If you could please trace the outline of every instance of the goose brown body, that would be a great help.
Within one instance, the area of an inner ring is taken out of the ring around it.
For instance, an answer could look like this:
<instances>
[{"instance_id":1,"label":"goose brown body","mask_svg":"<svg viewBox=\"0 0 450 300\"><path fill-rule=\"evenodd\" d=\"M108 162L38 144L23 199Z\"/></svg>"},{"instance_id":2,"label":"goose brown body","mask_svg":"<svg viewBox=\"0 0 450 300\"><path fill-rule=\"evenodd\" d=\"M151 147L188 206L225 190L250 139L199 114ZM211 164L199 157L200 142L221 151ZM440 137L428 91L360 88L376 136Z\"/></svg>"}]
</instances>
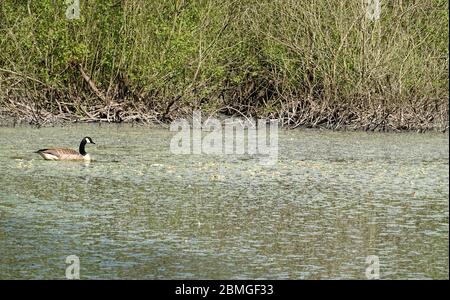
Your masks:
<instances>
[{"instance_id":1,"label":"goose brown body","mask_svg":"<svg viewBox=\"0 0 450 300\"><path fill-rule=\"evenodd\" d=\"M42 149L35 152L39 154L45 159L48 160L82 160L87 161L91 160L90 155L86 153L85 148L85 144L90 143L95 144L90 137L86 137L82 139L80 144L79 151L71 149L65 148L52 148Z\"/></svg>"},{"instance_id":2,"label":"goose brown body","mask_svg":"<svg viewBox=\"0 0 450 300\"><path fill-rule=\"evenodd\" d=\"M43 149L38 151L38 152L44 159L49 160L90 160L90 158L89 154L83 155L85 156L81 155L78 151L72 149L62 148L51 148L49 149Z\"/></svg>"}]
</instances>

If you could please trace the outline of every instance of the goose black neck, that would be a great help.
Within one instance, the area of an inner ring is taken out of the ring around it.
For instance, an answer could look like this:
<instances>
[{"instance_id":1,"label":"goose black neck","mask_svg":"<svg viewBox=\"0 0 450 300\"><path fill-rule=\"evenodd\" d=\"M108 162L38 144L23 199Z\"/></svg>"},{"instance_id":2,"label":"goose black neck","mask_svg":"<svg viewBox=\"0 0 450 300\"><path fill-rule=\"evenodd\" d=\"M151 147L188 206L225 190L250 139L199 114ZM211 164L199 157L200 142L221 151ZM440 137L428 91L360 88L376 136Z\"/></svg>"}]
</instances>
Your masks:
<instances>
[{"instance_id":1,"label":"goose black neck","mask_svg":"<svg viewBox=\"0 0 450 300\"><path fill-rule=\"evenodd\" d=\"M79 149L79 153L84 156L87 154L85 150L86 141L87 140L83 139L80 144Z\"/></svg>"}]
</instances>

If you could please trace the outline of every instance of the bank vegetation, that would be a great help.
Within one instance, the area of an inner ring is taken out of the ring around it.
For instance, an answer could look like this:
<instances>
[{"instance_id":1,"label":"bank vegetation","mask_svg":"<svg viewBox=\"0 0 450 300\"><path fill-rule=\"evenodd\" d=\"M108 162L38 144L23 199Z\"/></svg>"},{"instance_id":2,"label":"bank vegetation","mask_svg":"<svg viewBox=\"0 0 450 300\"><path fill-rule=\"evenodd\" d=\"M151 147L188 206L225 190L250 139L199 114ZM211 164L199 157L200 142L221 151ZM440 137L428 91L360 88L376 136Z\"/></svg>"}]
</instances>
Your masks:
<instances>
[{"instance_id":1,"label":"bank vegetation","mask_svg":"<svg viewBox=\"0 0 450 300\"><path fill-rule=\"evenodd\" d=\"M42 126L62 122L119 122L166 123L199 109L209 115L221 114L251 118L279 119L282 125L293 128L299 127L393 131L408 130L448 130L448 0L382 0L379 18L364 0L198 0L150 1L128 0L80 0L80 19L68 19L66 15L69 4L62 0L21 1L17 0L0 0L0 117Z\"/></svg>"}]
</instances>

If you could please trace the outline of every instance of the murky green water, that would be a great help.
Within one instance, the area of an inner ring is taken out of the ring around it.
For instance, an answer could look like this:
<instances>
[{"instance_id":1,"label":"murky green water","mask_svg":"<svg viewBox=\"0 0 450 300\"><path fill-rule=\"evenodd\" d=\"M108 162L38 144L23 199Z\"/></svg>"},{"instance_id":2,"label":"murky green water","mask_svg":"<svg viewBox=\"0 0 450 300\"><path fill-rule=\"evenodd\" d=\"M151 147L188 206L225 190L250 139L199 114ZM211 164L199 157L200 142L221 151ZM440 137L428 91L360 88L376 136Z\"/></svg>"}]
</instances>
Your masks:
<instances>
[{"instance_id":1,"label":"murky green water","mask_svg":"<svg viewBox=\"0 0 450 300\"><path fill-rule=\"evenodd\" d=\"M112 126L84 125L64 128L0 128L0 278L65 278L66 256L77 255L80 259L80 278L125 279L293 279L366 278L366 256L378 255L380 263L380 277L387 279L448 278L449 208L449 138L443 134L380 134L307 131L279 131L279 163L275 166L261 166L257 158L245 156L172 155L169 150L170 140L174 133L164 129L137 128ZM83 163L45 161L31 151L50 146L70 146L76 148L81 137L90 135L98 145L89 146L88 150L96 160L87 166Z\"/></svg>"}]
</instances>

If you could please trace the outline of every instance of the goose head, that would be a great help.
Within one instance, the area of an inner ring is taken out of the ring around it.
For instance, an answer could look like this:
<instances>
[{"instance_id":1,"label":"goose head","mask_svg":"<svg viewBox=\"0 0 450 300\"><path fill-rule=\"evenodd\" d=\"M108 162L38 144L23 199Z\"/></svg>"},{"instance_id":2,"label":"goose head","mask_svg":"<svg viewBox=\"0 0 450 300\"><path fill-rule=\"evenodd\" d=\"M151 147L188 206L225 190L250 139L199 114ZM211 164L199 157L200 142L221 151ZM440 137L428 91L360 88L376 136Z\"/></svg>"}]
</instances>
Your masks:
<instances>
[{"instance_id":1,"label":"goose head","mask_svg":"<svg viewBox=\"0 0 450 300\"><path fill-rule=\"evenodd\" d=\"M95 144L95 143L92 139L91 137L84 137L82 141L82 143L91 144Z\"/></svg>"}]
</instances>

